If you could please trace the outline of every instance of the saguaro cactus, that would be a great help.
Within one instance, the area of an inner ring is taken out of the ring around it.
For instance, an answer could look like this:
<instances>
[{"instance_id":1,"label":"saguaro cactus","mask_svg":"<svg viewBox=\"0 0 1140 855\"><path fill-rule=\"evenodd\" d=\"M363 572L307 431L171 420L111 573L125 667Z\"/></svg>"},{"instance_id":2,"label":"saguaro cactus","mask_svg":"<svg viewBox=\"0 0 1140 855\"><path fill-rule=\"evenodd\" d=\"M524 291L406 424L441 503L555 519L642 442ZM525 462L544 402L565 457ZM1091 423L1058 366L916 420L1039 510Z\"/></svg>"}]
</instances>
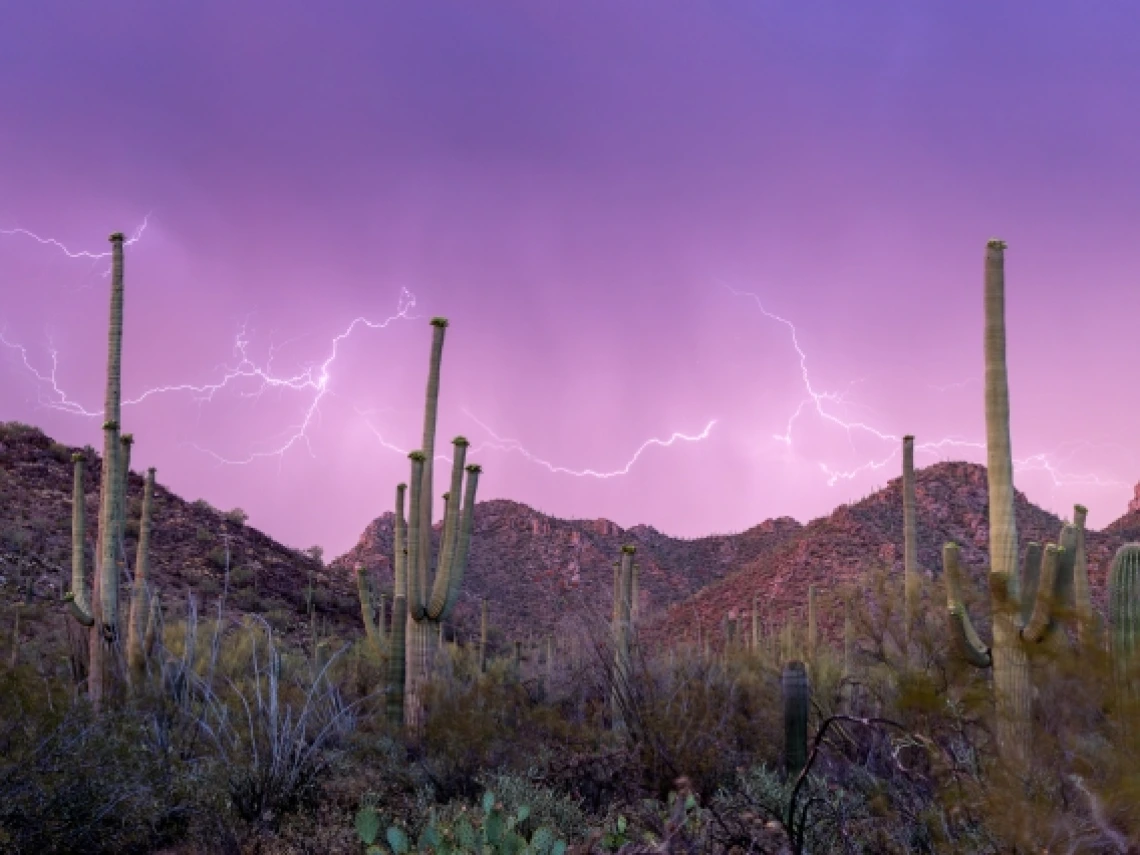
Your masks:
<instances>
[{"instance_id":1,"label":"saguaro cactus","mask_svg":"<svg viewBox=\"0 0 1140 855\"><path fill-rule=\"evenodd\" d=\"M381 595L377 604L365 567L358 563L356 570L359 597L361 605L362 616L367 638L376 654L383 654L387 648L385 602L385 597Z\"/></svg>"},{"instance_id":2,"label":"saguaro cactus","mask_svg":"<svg viewBox=\"0 0 1140 855\"><path fill-rule=\"evenodd\" d=\"M1080 560L1073 549L1084 543L1076 525L1065 525L1060 536L1061 546L1048 545L1041 556L1040 577L1034 582L1031 570L1024 575L1035 591L1022 591L1017 570L1018 550L1012 474L1004 302L1004 241L992 240L987 243L985 266L985 403L987 434L987 467L989 498L990 582L993 635L993 648L986 648L972 625L962 603L958 545L949 542L942 548L951 634L962 656L977 667L993 666L999 750L1005 759L1021 765L1029 755L1031 697L1028 662L1029 647L1045 638L1054 624L1053 615L1073 591L1073 569ZM1032 544L1026 554L1032 568L1036 568ZM1077 513L1078 524L1083 528L1083 514Z\"/></svg>"},{"instance_id":3,"label":"saguaro cactus","mask_svg":"<svg viewBox=\"0 0 1140 855\"><path fill-rule=\"evenodd\" d=\"M406 663L405 654L408 610L407 559L407 534L404 510L407 485L402 483L396 487L396 514L394 534L394 590L388 666L388 684L386 702L386 714L390 725L401 726L404 720Z\"/></svg>"},{"instance_id":4,"label":"saguaro cactus","mask_svg":"<svg viewBox=\"0 0 1140 855\"><path fill-rule=\"evenodd\" d=\"M73 467L72 559L72 572L71 589L64 599L74 617L81 625L88 627L93 625L91 601L86 589L85 554L85 459L83 454L77 452L72 455Z\"/></svg>"},{"instance_id":5,"label":"saguaro cactus","mask_svg":"<svg viewBox=\"0 0 1140 855\"><path fill-rule=\"evenodd\" d=\"M134 582L129 613L128 640L128 665L133 679L141 679L145 666L146 649L145 640L148 634L153 638L153 631L148 632L143 620L152 620L156 609L151 607L153 598L148 590L149 580L149 549L155 477L156 468L150 467L147 472L140 516L139 537L137 547Z\"/></svg>"},{"instance_id":6,"label":"saguaro cactus","mask_svg":"<svg viewBox=\"0 0 1140 855\"><path fill-rule=\"evenodd\" d=\"M121 475L120 446L121 371L124 261L123 256L124 237L121 232L110 235L112 266L107 370L104 412L104 443L101 467L100 505L94 579L91 599L85 602L84 560L73 555L73 589L67 600L70 611L81 624L90 628L88 695L96 711L101 710L105 689L107 660L112 656L118 635L119 584L117 559L121 550L117 521L117 509L121 507L123 483ZM83 531L75 532L76 518L73 508L73 549L78 538L81 554Z\"/></svg>"},{"instance_id":7,"label":"saguaro cactus","mask_svg":"<svg viewBox=\"0 0 1140 855\"><path fill-rule=\"evenodd\" d=\"M1122 700L1135 700L1137 693L1137 650L1140 645L1140 543L1130 543L1120 547L1114 557L1109 576L1109 616L1111 627L1111 648L1113 663L1119 694Z\"/></svg>"},{"instance_id":8,"label":"saguaro cactus","mask_svg":"<svg viewBox=\"0 0 1140 855\"><path fill-rule=\"evenodd\" d=\"M911 635L913 627L917 619L918 601L920 587L918 564L915 475L914 466L914 436L908 435L903 438L903 485L904 535L904 657L908 663L912 662Z\"/></svg>"},{"instance_id":9,"label":"saguaro cactus","mask_svg":"<svg viewBox=\"0 0 1140 855\"><path fill-rule=\"evenodd\" d=\"M469 549L478 479L481 469L478 465L464 466L468 441L462 436L453 439L453 467L434 582L430 577L432 564L431 518L432 463L434 452L442 351L448 320L435 317L431 322L433 333L427 388L422 449L410 453L411 469L406 568L406 637L398 650L393 632L392 659L405 656L404 719L414 731L422 725L423 691L431 669L438 636L438 623L449 617L459 596ZM403 491L397 493L402 504ZM402 517L402 505L396 513Z\"/></svg>"},{"instance_id":10,"label":"saguaro cactus","mask_svg":"<svg viewBox=\"0 0 1140 855\"><path fill-rule=\"evenodd\" d=\"M795 779L806 764L807 756L808 723L810 696L810 690L807 671L802 661L790 661L784 666L781 681L784 709L785 743L785 769L789 779Z\"/></svg>"},{"instance_id":11,"label":"saguaro cactus","mask_svg":"<svg viewBox=\"0 0 1140 855\"><path fill-rule=\"evenodd\" d=\"M620 565L615 575L613 636L615 651L613 684L611 692L611 712L614 729L620 729L624 727L622 712L623 696L627 696L631 674L631 655L633 566L636 547L632 545L623 545L621 549Z\"/></svg>"}]
</instances>

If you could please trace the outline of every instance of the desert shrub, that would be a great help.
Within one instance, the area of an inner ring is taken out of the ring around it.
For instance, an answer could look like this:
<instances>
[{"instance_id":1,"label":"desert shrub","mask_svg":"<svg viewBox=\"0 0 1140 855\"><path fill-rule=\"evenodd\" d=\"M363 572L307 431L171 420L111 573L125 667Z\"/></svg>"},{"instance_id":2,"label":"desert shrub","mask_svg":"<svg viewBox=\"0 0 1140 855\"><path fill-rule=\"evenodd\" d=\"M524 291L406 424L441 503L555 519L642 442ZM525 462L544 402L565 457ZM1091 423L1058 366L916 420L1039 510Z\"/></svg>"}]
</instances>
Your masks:
<instances>
[{"instance_id":1,"label":"desert shrub","mask_svg":"<svg viewBox=\"0 0 1140 855\"><path fill-rule=\"evenodd\" d=\"M248 520L249 516L241 507L236 507L225 513L225 517L228 521L242 527Z\"/></svg>"},{"instance_id":2,"label":"desert shrub","mask_svg":"<svg viewBox=\"0 0 1140 855\"><path fill-rule=\"evenodd\" d=\"M63 706L58 714L36 714L25 708L19 718L4 717L0 771L0 848L9 853L117 853L127 851L148 851L183 838L194 810L196 796L195 771L183 763L177 753L155 740L146 719L130 711L109 711L96 720L85 705ZM5 714L10 714L11 682L2 689L7 700Z\"/></svg>"},{"instance_id":3,"label":"desert shrub","mask_svg":"<svg viewBox=\"0 0 1140 855\"><path fill-rule=\"evenodd\" d=\"M237 588L231 588L229 595L230 604L235 608L242 612L263 612L263 605L260 597L254 589L249 587L239 587Z\"/></svg>"}]
</instances>

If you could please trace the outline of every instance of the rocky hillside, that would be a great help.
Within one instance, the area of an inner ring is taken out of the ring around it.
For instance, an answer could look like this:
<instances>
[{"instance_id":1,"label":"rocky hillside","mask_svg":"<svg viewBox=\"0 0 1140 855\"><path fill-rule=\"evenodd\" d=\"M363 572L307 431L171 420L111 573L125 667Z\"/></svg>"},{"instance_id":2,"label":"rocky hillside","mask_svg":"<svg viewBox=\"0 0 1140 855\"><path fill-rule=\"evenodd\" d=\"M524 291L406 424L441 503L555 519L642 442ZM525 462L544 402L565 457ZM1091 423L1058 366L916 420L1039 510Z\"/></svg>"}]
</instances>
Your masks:
<instances>
[{"instance_id":1,"label":"rocky hillside","mask_svg":"<svg viewBox=\"0 0 1140 855\"><path fill-rule=\"evenodd\" d=\"M566 520L550 517L511 500L495 500L476 503L470 557L453 624L469 638L476 630L481 600L487 596L496 639L511 640L575 630L584 618L611 613L613 568L623 544L636 544L640 577L640 607L643 614L655 615L744 565L769 554L801 532L802 525L788 517L764 522L740 534L684 540L669 537L644 524L624 530L609 520ZM349 577L359 563L373 576L379 591L391 594L394 513L389 511L369 524L357 546L329 566ZM433 533L437 547L441 524L437 521Z\"/></svg>"},{"instance_id":2,"label":"rocky hillside","mask_svg":"<svg viewBox=\"0 0 1140 855\"><path fill-rule=\"evenodd\" d=\"M858 588L870 569L881 568L901 578L903 570L902 476L880 491L856 504L841 506L829 516L809 522L793 539L671 608L664 622L675 637L695 639L698 625L719 635L721 622L730 611L751 616L753 598L759 594L758 608L763 626L780 626L787 615L805 616L809 586L816 586L822 632L837 640L842 631L842 594ZM988 490L985 466L950 461L916 471L916 492L919 564L923 571L940 579L942 545L949 540L960 545L963 564L973 579L972 590L984 594L988 551ZM1089 531L1086 539L1093 601L1103 610L1108 568L1115 550L1126 540L1140 539L1140 513L1132 512L1099 532ZM1031 504L1022 493L1016 492L1016 511L1020 544L1056 542L1063 520ZM973 616L979 628L989 625L983 610Z\"/></svg>"},{"instance_id":3,"label":"rocky hillside","mask_svg":"<svg viewBox=\"0 0 1140 855\"><path fill-rule=\"evenodd\" d=\"M214 601L223 588L227 543L231 568L229 606L233 612L262 612L279 631L299 630L304 624L305 594L310 573L314 576L319 613L347 630L359 626L359 610L355 589L343 576L324 569L312 557L285 546L245 524L239 511L221 512L204 501L188 502L156 483L151 541L152 578L162 594L167 619L185 614L186 592L194 590L200 602ZM93 572L94 540L97 529L101 461L93 448L72 448L56 443L37 429L13 423L0 424L0 584L17 585L23 597L30 582L32 598L44 604L59 600L71 577L72 452L83 450L86 457L86 497L88 585ZM128 493L127 547L132 567L144 482L143 474L131 472Z\"/></svg>"},{"instance_id":4,"label":"rocky hillside","mask_svg":"<svg viewBox=\"0 0 1140 855\"><path fill-rule=\"evenodd\" d=\"M805 608L809 584L819 587L824 631L837 634L842 617L835 596L861 582L870 569L881 566L901 576L903 535L901 477L871 497L803 526L790 518L767 520L739 534L687 539L671 538L644 524L624 530L609 520L561 520L508 500L483 501L476 506L470 560L452 628L467 639L477 631L480 602L489 599L494 640L501 646L517 639L575 631L591 619L608 620L612 602L613 568L623 544L636 544L640 579L639 607L648 627L673 638L695 637L696 627L715 628L730 610L748 615L757 595L762 619L773 624ZM231 565L229 608L234 612L261 612L277 628L301 638L305 628L305 590L312 574L319 613L330 630L351 638L361 631L354 567L363 564L381 592L391 593L393 514L387 511L368 525L356 547L327 566L244 525L240 512L221 512L203 501L187 502L159 485L156 489L151 565L169 617L183 615L187 590L210 602L222 591L227 543ZM0 423L0 584L22 597L30 580L33 596L50 616L63 613L54 607L70 577L72 450L27 426ZM987 484L982 465L944 462L917 472L919 559L925 572L939 573L941 544L950 539L959 543L978 592L983 591L987 537ZM1090 575L1095 599L1102 606L1109 559L1121 542L1140 539L1140 511L1133 510L1100 532L1089 532ZM1020 542L1055 540L1062 521L1016 494ZM89 568L93 554L98 502L99 459L88 447L86 470ZM144 478L130 474L128 548L132 553Z\"/></svg>"},{"instance_id":5,"label":"rocky hillside","mask_svg":"<svg viewBox=\"0 0 1140 855\"><path fill-rule=\"evenodd\" d=\"M694 638L697 627L716 628L730 611L749 616L756 596L763 621L777 625L786 615L806 612L808 586L818 586L822 631L837 637L843 620L838 595L861 582L870 570L881 567L901 576L903 552L901 476L873 496L803 526L789 518L766 521L741 534L685 540L672 538L644 525L623 530L609 520L560 520L514 502L499 500L477 504L470 561L454 623L469 637L476 631L479 602L488 596L496 635L507 640L573 630L588 616L606 618L612 605L613 567L623 543L636 544L640 576L640 608L652 635ZM988 539L988 491L984 466L965 463L941 463L916 473L920 566L928 573L939 574L943 542L956 541L978 592L983 592ZM393 515L389 511L369 525L357 546L331 564L347 576L358 562L373 574L381 590L391 592ZM1140 513L1133 512L1087 538L1094 599L1102 608L1109 560L1122 541L1140 538ZM1020 543L1056 541L1062 520L1016 494ZM978 614L977 625L986 627L985 614Z\"/></svg>"}]
</instances>

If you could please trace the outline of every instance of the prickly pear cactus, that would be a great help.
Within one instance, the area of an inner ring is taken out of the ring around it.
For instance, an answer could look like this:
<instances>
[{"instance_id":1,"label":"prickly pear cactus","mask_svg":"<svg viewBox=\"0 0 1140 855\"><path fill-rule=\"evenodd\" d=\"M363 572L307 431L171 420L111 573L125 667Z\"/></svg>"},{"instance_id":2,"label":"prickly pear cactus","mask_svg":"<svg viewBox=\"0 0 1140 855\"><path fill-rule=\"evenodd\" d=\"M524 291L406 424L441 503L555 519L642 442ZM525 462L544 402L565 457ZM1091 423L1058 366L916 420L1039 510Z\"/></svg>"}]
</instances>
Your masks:
<instances>
[{"instance_id":1,"label":"prickly pear cactus","mask_svg":"<svg viewBox=\"0 0 1140 855\"><path fill-rule=\"evenodd\" d=\"M564 855L568 844L544 825L535 829L529 840L519 830L530 814L529 808L523 805L513 814L507 814L492 792L487 791L482 798L482 816L469 819L466 813L450 825L441 824L433 812L414 845L408 833L398 826L390 826L385 834L386 848L376 842L382 823L374 803L365 803L356 816L356 830L369 855L405 855L429 853L436 855Z\"/></svg>"}]
</instances>

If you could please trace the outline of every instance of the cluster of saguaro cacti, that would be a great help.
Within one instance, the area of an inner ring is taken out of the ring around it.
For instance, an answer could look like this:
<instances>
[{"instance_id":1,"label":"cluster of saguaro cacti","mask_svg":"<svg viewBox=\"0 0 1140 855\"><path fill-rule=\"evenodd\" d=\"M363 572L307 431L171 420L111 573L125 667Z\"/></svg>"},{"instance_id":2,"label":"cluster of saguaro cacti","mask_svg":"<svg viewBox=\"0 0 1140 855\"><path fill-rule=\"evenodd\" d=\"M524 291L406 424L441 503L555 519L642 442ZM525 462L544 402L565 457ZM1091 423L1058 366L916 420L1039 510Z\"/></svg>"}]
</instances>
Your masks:
<instances>
[{"instance_id":1,"label":"cluster of saguaro cacti","mask_svg":"<svg viewBox=\"0 0 1140 855\"><path fill-rule=\"evenodd\" d=\"M127 484L132 436L120 434L122 329L123 309L124 235L117 233L110 235L112 262L110 313L103 431L104 435L97 540L92 591L87 595L85 548L86 541L84 463L82 455L74 454L72 588L65 599L72 615L82 625L90 628L88 695L97 712L101 708L108 676L112 675L119 642L119 578L120 560L125 564L124 535ZM147 647L153 642L158 605L147 598L147 560L154 469L148 472L147 491L144 497L135 582L128 626L128 661L134 674L141 672ZM149 629L142 629L143 615L149 605Z\"/></svg>"},{"instance_id":2,"label":"cluster of saguaro cacti","mask_svg":"<svg viewBox=\"0 0 1140 855\"><path fill-rule=\"evenodd\" d=\"M1004 304L1004 241L990 240L986 247L984 300L985 314L985 399L989 509L990 588L993 631L993 647L986 647L974 629L962 602L957 544L946 543L943 553L951 634L962 656L973 665L993 668L999 752L1009 761L1022 764L1029 756L1031 698L1028 661L1029 649L1051 634L1077 590L1087 599L1087 565L1083 553L1084 507L1076 507L1074 523L1063 526L1059 545L1049 544L1043 551L1035 543L1028 546L1023 581L1018 577L1018 542L1014 507ZM1076 605L1077 616L1092 614L1088 601Z\"/></svg>"},{"instance_id":3,"label":"cluster of saguaro cacti","mask_svg":"<svg viewBox=\"0 0 1140 855\"><path fill-rule=\"evenodd\" d=\"M1138 699L1137 649L1140 644L1140 543L1130 543L1120 547L1113 559L1108 581L1109 593L1109 616L1111 628L1111 641L1110 646L1120 700L1130 702Z\"/></svg>"},{"instance_id":4,"label":"cluster of saguaro cacti","mask_svg":"<svg viewBox=\"0 0 1140 855\"><path fill-rule=\"evenodd\" d=\"M807 671L803 662L796 660L785 663L781 679L784 713L785 743L784 757L786 774L792 779L799 775L807 760L808 723L810 700L810 689Z\"/></svg>"},{"instance_id":5,"label":"cluster of saguaro cacti","mask_svg":"<svg viewBox=\"0 0 1140 855\"><path fill-rule=\"evenodd\" d=\"M432 479L442 351L448 320L434 317L431 322L433 333L427 386L422 449L412 452L409 505L406 521L404 503L408 485L397 485L394 555L395 584L391 630L387 636L389 663L387 710L392 723L416 729L422 724L423 692L430 673L439 635L438 624L450 616L458 599L468 555L480 466L464 464L468 441L460 436L453 440L453 465L449 492L444 495L444 522L439 553L432 581ZM371 609L371 600L361 605L366 613ZM367 586L360 586L361 596L367 596Z\"/></svg>"},{"instance_id":6,"label":"cluster of saguaro cacti","mask_svg":"<svg viewBox=\"0 0 1140 855\"><path fill-rule=\"evenodd\" d=\"M621 729L624 725L622 713L623 701L627 696L631 674L631 649L633 630L634 562L636 547L632 545L624 545L621 549L621 558L614 575L614 597L612 630L614 646L614 671L611 692L611 714L614 729Z\"/></svg>"}]
</instances>

